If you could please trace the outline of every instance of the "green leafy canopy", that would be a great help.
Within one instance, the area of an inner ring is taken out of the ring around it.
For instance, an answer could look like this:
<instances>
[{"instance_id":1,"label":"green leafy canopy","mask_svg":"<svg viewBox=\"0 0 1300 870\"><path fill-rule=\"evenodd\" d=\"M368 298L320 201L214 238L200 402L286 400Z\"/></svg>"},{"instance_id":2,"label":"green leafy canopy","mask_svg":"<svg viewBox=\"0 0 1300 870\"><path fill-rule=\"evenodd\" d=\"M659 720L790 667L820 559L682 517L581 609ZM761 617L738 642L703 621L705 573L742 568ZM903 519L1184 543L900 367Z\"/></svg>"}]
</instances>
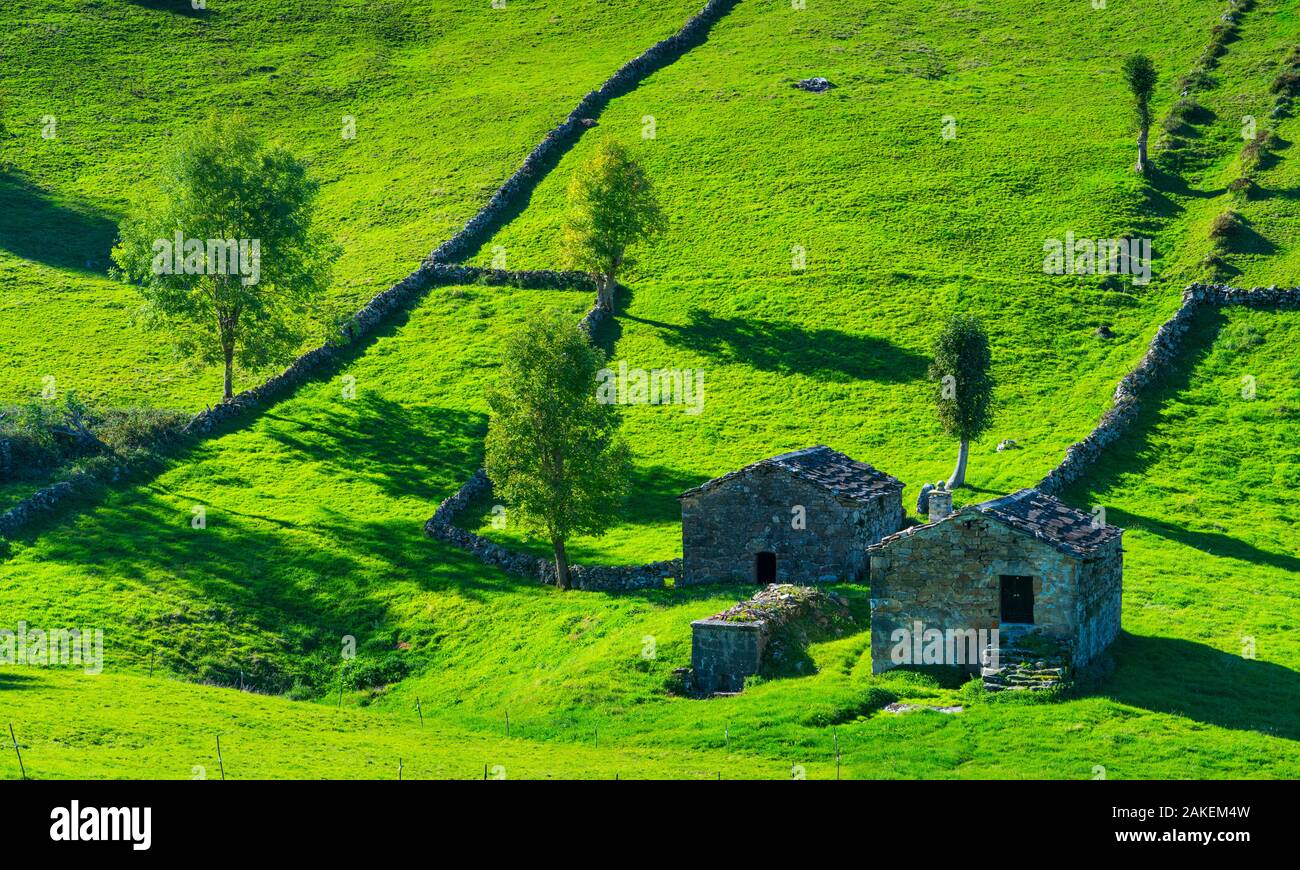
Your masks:
<instances>
[{"instance_id":1,"label":"green leafy canopy","mask_svg":"<svg viewBox=\"0 0 1300 870\"><path fill-rule=\"evenodd\" d=\"M1123 71L1127 84L1135 99L1135 109L1139 125L1145 128L1150 126L1151 118L1150 102L1157 80L1157 72L1151 59L1141 52L1127 57L1123 65Z\"/></svg>"},{"instance_id":2,"label":"green leafy canopy","mask_svg":"<svg viewBox=\"0 0 1300 870\"><path fill-rule=\"evenodd\" d=\"M617 434L619 420L616 407L596 401L596 378L605 361L604 353L591 345L585 334L564 316L558 314L534 320L509 340L499 378L486 397L491 412L486 445L486 469L496 490L528 528L544 532L551 541L565 540L574 533L599 534L614 524L626 492L631 463L629 451Z\"/></svg>"},{"instance_id":3,"label":"green leafy canopy","mask_svg":"<svg viewBox=\"0 0 1300 870\"><path fill-rule=\"evenodd\" d=\"M627 248L661 231L663 224L662 213L651 184L644 171L622 145L607 141L575 172L568 189L569 204L562 235L563 257L566 267L612 278L624 261Z\"/></svg>"},{"instance_id":4,"label":"green leafy canopy","mask_svg":"<svg viewBox=\"0 0 1300 870\"><path fill-rule=\"evenodd\" d=\"M155 196L121 226L119 241L113 252L117 276L138 285L144 301L140 319L146 326L167 331L182 351L210 363L230 354L241 365L252 369L292 357L309 331L309 313L328 284L331 267L339 252L330 239L313 227L318 184L308 176L306 165L282 148L265 144L241 116L213 116L179 138L165 160ZM201 272L188 275L178 268L166 275L158 269L159 246L172 243L178 233L184 240L256 242L259 253L255 284L228 262L224 272L212 270L210 258Z\"/></svg>"},{"instance_id":5,"label":"green leafy canopy","mask_svg":"<svg viewBox=\"0 0 1300 870\"><path fill-rule=\"evenodd\" d=\"M949 435L965 441L978 439L991 425L994 381L991 374L991 353L987 335L978 319L968 315L956 315L949 320L934 341L929 375L934 384L934 394L937 412L944 431Z\"/></svg>"}]
</instances>

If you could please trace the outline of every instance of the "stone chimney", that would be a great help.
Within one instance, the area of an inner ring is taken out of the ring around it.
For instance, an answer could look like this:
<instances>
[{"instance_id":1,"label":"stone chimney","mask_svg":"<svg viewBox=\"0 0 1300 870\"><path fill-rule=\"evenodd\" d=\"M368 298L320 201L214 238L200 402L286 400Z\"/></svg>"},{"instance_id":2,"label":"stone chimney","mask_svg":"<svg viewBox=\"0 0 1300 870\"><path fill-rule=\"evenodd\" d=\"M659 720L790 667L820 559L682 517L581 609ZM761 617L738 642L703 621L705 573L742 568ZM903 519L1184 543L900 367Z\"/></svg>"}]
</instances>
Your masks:
<instances>
[{"instance_id":1,"label":"stone chimney","mask_svg":"<svg viewBox=\"0 0 1300 870\"><path fill-rule=\"evenodd\" d=\"M952 492L942 487L930 491L928 498L928 522L936 522L952 514Z\"/></svg>"}]
</instances>

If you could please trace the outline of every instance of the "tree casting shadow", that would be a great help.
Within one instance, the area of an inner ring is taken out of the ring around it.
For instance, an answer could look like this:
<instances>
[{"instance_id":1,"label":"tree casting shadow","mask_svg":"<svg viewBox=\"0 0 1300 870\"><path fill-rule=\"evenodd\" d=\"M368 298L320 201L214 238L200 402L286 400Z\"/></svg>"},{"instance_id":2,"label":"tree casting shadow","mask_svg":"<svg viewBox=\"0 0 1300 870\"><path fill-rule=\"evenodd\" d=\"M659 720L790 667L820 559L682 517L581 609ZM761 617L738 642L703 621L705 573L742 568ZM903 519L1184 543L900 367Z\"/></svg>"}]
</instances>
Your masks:
<instances>
[{"instance_id":1,"label":"tree casting shadow","mask_svg":"<svg viewBox=\"0 0 1300 870\"><path fill-rule=\"evenodd\" d=\"M51 193L40 188L19 171L0 171L0 247L24 259L59 268L105 272L109 264L109 257L117 232L116 222L85 203L56 201Z\"/></svg>"},{"instance_id":2,"label":"tree casting shadow","mask_svg":"<svg viewBox=\"0 0 1300 870\"><path fill-rule=\"evenodd\" d=\"M735 317L718 317L695 307L688 313L689 322L682 326L624 315L628 319L659 328L669 346L685 349L725 362L743 364L759 370L787 374L801 373L833 381L872 380L895 383L919 379L925 375L928 361L923 355L899 347L886 339L827 328L808 329L794 324Z\"/></svg>"}]
</instances>

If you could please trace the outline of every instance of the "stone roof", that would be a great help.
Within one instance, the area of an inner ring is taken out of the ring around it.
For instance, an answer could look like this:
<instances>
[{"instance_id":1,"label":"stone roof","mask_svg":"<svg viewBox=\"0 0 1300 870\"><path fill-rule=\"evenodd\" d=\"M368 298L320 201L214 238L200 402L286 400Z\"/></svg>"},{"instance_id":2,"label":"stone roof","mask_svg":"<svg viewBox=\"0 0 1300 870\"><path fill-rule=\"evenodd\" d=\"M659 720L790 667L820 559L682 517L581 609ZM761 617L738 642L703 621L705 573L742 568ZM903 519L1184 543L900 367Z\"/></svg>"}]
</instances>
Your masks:
<instances>
[{"instance_id":1,"label":"stone roof","mask_svg":"<svg viewBox=\"0 0 1300 870\"><path fill-rule=\"evenodd\" d=\"M761 468L779 469L799 479L816 485L838 498L862 503L885 495L902 492L904 484L892 476L823 445L803 449L764 459L714 479L681 494L680 498L691 497L710 490L722 484Z\"/></svg>"},{"instance_id":2,"label":"stone roof","mask_svg":"<svg viewBox=\"0 0 1300 870\"><path fill-rule=\"evenodd\" d=\"M1036 489L1022 489L1012 494L963 508L941 520L911 527L890 535L868 548L868 552L879 552L892 543L928 528L974 513L981 513L1013 529L1027 534L1077 558L1091 558L1099 548L1122 535L1123 529L1113 525L1094 526L1092 515L1072 507Z\"/></svg>"}]
</instances>

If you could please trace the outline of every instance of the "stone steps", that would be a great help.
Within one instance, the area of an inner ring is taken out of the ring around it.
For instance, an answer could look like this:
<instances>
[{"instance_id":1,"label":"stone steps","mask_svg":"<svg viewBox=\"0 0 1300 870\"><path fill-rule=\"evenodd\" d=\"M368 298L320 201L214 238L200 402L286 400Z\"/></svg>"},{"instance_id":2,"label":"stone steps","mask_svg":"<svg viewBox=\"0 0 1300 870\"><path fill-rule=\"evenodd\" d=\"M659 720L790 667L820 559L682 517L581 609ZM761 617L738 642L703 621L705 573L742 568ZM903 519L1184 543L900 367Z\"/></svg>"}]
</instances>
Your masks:
<instances>
[{"instance_id":1,"label":"stone steps","mask_svg":"<svg viewBox=\"0 0 1300 870\"><path fill-rule=\"evenodd\" d=\"M1007 643L997 647L990 646L983 651L980 675L987 691L1041 691L1060 687L1069 681L1069 666L1064 654L1049 654L1040 649L1023 647L1019 643L1029 635L1020 632ZM991 666L993 661L997 661L997 667Z\"/></svg>"}]
</instances>

